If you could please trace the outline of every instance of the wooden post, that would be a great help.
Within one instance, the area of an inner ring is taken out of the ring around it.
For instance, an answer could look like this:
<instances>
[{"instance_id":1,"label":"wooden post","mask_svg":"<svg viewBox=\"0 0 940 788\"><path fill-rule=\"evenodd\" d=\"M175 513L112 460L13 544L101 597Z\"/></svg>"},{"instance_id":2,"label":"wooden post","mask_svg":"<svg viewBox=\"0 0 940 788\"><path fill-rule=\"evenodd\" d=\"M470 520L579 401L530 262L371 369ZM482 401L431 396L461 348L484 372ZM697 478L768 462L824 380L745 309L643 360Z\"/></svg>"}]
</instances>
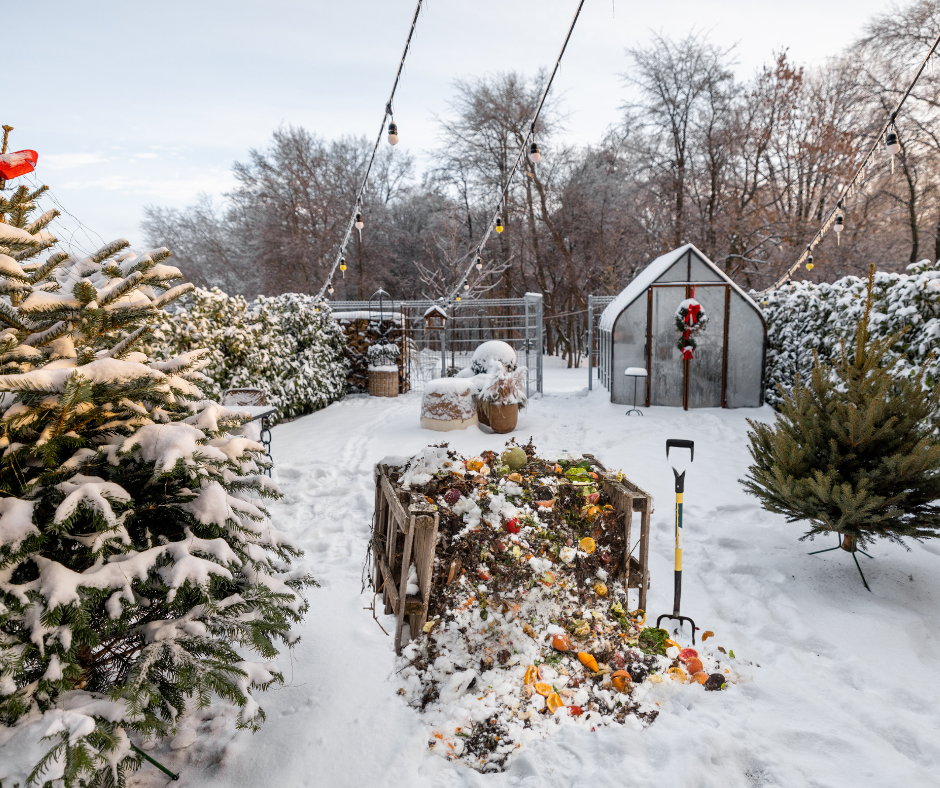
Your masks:
<instances>
[{"instance_id":1,"label":"wooden post","mask_svg":"<svg viewBox=\"0 0 940 788\"><path fill-rule=\"evenodd\" d=\"M415 530L415 518L411 516L405 535L404 551L402 558L398 599L398 605L395 638L395 649L397 655L401 653L401 641L406 605L406 596L408 576L408 572L411 562L412 547ZM392 571L395 571L393 566Z\"/></svg>"},{"instance_id":2,"label":"wooden post","mask_svg":"<svg viewBox=\"0 0 940 788\"><path fill-rule=\"evenodd\" d=\"M652 500L650 496L647 496L643 504L641 516L640 557L639 561L641 569L640 598L639 604L641 609L646 610L647 593L649 584L649 568L648 564L649 554L649 545L650 521L652 510Z\"/></svg>"}]
</instances>

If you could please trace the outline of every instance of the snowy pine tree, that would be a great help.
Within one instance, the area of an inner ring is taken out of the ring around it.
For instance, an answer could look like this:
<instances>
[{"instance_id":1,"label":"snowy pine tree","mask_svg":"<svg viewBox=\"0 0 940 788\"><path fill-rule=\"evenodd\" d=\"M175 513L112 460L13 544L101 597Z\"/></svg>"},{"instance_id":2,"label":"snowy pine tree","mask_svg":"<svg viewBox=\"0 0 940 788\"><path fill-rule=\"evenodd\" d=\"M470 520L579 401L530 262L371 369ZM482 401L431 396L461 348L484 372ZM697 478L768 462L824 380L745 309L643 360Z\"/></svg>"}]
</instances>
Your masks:
<instances>
[{"instance_id":1,"label":"snowy pine tree","mask_svg":"<svg viewBox=\"0 0 940 788\"><path fill-rule=\"evenodd\" d=\"M20 190L1 205L8 223L0 223L0 322L0 386L6 406L0 425L0 718L9 727L0 739L13 761L0 768L3 786L62 779L65 785L123 783L125 771L140 764L128 737L152 738L168 734L189 703L207 705L215 694L241 707L240 725L255 727L264 717L250 691L282 679L268 662L295 639L289 628L307 609L300 590L313 581L291 563L302 553L269 524L261 500L279 495L262 471L266 463L261 445L226 432L243 418L205 398L199 387L200 352L153 362L137 349L162 307L190 290L177 269L165 264L166 248L135 255L122 239L81 260L59 251L42 262L34 258L55 241L43 228L52 216L28 223L37 195Z\"/></svg>"},{"instance_id":2,"label":"snowy pine tree","mask_svg":"<svg viewBox=\"0 0 940 788\"><path fill-rule=\"evenodd\" d=\"M852 551L880 537L899 542L905 537L920 539L940 536L940 443L934 424L940 402L940 387L924 384L932 358L928 358L913 375L897 374L903 358L895 349L903 340L899 334L873 340L868 332L873 313L875 276L872 270L853 343L841 342L839 356L832 366L817 356L809 380L798 379L791 393L783 393L776 422L772 425L749 420L753 463L743 484L749 493L758 497L766 510L786 515L790 522L806 521L809 526L803 538L834 533L842 535L844 549Z\"/></svg>"}]
</instances>

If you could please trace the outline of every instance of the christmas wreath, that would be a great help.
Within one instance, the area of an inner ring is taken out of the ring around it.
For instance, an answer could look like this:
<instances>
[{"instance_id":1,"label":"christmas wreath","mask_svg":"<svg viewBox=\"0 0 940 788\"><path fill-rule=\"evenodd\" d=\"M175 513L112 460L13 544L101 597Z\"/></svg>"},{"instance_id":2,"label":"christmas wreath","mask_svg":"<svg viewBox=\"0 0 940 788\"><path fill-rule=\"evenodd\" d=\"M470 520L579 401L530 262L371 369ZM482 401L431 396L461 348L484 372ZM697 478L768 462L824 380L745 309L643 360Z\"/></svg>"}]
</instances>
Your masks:
<instances>
[{"instance_id":1,"label":"christmas wreath","mask_svg":"<svg viewBox=\"0 0 940 788\"><path fill-rule=\"evenodd\" d=\"M694 286L692 292L693 297L687 299L680 303L675 315L676 328L679 333L677 345L682 354L683 360L691 360L697 344L695 339L696 335L705 330L708 318L699 302L694 299Z\"/></svg>"}]
</instances>

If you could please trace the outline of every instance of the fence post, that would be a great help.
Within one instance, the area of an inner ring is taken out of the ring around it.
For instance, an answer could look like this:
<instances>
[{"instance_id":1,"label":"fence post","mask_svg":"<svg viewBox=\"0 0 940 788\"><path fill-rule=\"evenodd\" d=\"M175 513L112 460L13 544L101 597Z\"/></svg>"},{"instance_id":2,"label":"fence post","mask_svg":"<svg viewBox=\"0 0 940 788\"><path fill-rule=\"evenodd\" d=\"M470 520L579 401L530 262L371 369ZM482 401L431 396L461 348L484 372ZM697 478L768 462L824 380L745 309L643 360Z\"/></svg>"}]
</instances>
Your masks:
<instances>
[{"instance_id":1,"label":"fence post","mask_svg":"<svg viewBox=\"0 0 940 788\"><path fill-rule=\"evenodd\" d=\"M536 390L539 394L543 393L543 376L542 353L543 331L543 297L541 293L526 293L524 297L526 318L526 337L527 367L529 363L529 356L530 350L534 350L536 355L535 361L536 365ZM528 375L527 377L527 395L528 391Z\"/></svg>"},{"instance_id":2,"label":"fence post","mask_svg":"<svg viewBox=\"0 0 940 788\"><path fill-rule=\"evenodd\" d=\"M593 303L593 295L589 294L588 297L588 347L589 391L593 390L593 338L594 332Z\"/></svg>"}]
</instances>

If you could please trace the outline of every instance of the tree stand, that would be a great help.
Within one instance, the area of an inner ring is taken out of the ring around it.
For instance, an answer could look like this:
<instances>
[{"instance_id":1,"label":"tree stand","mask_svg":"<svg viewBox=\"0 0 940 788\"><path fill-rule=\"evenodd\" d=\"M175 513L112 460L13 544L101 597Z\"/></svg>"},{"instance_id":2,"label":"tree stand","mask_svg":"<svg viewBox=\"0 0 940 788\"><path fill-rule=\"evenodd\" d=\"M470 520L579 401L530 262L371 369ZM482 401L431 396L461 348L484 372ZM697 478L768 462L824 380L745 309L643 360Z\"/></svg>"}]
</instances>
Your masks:
<instances>
[{"instance_id":1,"label":"tree stand","mask_svg":"<svg viewBox=\"0 0 940 788\"><path fill-rule=\"evenodd\" d=\"M841 549L851 553L862 579L864 587L871 592L860 566L854 553L860 552L874 561L874 557L857 547L857 538L847 535L839 535L843 537L836 547L810 552L809 555L817 554L831 551Z\"/></svg>"}]
</instances>

